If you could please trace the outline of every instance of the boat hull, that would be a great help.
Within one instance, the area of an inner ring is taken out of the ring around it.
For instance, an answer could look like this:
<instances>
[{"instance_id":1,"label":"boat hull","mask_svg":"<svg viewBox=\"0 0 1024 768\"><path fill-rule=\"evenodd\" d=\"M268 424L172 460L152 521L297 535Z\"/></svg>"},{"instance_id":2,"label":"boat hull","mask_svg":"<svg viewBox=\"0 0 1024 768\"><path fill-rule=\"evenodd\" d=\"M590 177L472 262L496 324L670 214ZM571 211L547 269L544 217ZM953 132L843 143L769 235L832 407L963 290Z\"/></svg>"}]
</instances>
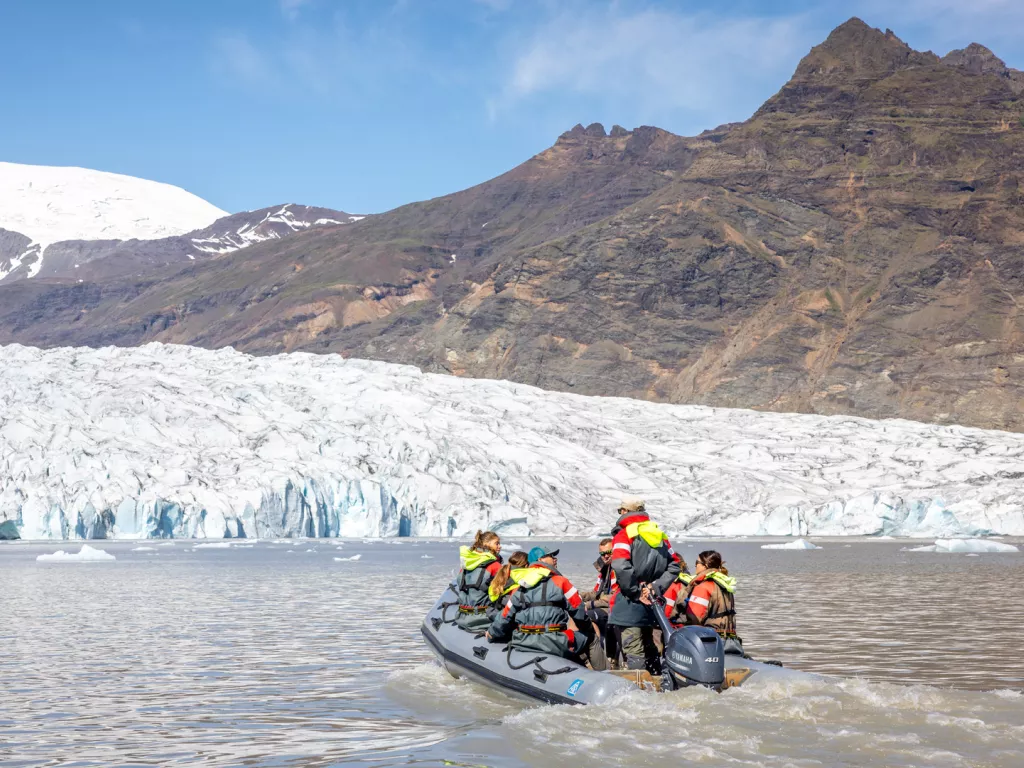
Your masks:
<instances>
[{"instance_id":1,"label":"boat hull","mask_svg":"<svg viewBox=\"0 0 1024 768\"><path fill-rule=\"evenodd\" d=\"M491 643L485 637L461 629L454 624L458 604L455 592L450 587L434 605L423 622L421 631L428 646L448 672L455 677L469 679L522 700L555 704L599 704L622 692L638 688L660 690L660 679L641 671L599 672L560 657L512 649L503 643ZM723 688L735 687L756 678L809 677L813 676L737 656L725 656L726 680Z\"/></svg>"}]
</instances>

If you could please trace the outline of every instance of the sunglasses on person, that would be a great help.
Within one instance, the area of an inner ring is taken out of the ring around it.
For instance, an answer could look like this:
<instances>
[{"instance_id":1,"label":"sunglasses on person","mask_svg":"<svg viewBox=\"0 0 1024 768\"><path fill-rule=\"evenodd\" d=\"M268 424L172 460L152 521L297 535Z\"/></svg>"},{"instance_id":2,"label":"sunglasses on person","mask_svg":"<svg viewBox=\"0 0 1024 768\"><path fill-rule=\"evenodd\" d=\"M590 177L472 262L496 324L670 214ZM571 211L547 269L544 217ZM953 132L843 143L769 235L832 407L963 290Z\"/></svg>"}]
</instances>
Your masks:
<instances>
[{"instance_id":1,"label":"sunglasses on person","mask_svg":"<svg viewBox=\"0 0 1024 768\"><path fill-rule=\"evenodd\" d=\"M599 553L601 557L606 558L610 558L612 554L612 550L608 550L606 551L600 550Z\"/></svg>"}]
</instances>

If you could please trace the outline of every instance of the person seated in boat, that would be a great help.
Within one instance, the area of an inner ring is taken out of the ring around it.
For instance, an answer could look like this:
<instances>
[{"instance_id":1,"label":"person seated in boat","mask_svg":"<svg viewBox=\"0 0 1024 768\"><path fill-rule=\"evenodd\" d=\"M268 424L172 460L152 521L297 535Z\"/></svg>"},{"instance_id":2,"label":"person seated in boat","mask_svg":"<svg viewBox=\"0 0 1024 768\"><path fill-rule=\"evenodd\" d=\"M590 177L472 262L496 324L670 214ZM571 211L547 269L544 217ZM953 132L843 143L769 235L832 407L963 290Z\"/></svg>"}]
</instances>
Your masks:
<instances>
[{"instance_id":1,"label":"person seated in boat","mask_svg":"<svg viewBox=\"0 0 1024 768\"><path fill-rule=\"evenodd\" d=\"M491 601L498 610L503 609L512 594L519 588L518 579L527 574L529 562L527 553L520 551L516 551L509 556L508 562L503 565L492 578L488 591Z\"/></svg>"},{"instance_id":2,"label":"person seated in boat","mask_svg":"<svg viewBox=\"0 0 1024 768\"><path fill-rule=\"evenodd\" d=\"M712 628L723 638L726 654L743 655L742 642L736 633L735 600L736 579L730 576L719 551L708 550L700 553L695 564L695 572L682 597L677 598L669 619L675 624L700 625Z\"/></svg>"},{"instance_id":3,"label":"person seated in boat","mask_svg":"<svg viewBox=\"0 0 1024 768\"><path fill-rule=\"evenodd\" d=\"M676 579L665 591L662 596L665 604L664 609L665 614L674 627L678 628L684 625L682 621L678 622L671 622L675 613L675 607L678 602L685 600L689 584L693 580L694 576L689 571L684 559L680 563L681 571Z\"/></svg>"},{"instance_id":4,"label":"person seated in boat","mask_svg":"<svg viewBox=\"0 0 1024 768\"><path fill-rule=\"evenodd\" d=\"M460 547L460 559L462 567L457 580L457 588L459 607L455 625L472 632L483 632L490 624L495 610L488 591L491 582L502 566L500 537L495 532L478 530L473 545Z\"/></svg>"},{"instance_id":5,"label":"person seated in boat","mask_svg":"<svg viewBox=\"0 0 1024 768\"><path fill-rule=\"evenodd\" d=\"M530 566L518 582L519 586L500 614L496 616L486 636L492 643L509 641L512 647L580 661L589 643L589 636L577 628L587 623L584 606L577 589L557 569L559 550L536 547L530 553ZM577 631L569 626L575 620Z\"/></svg>"},{"instance_id":6,"label":"person seated in boat","mask_svg":"<svg viewBox=\"0 0 1024 768\"><path fill-rule=\"evenodd\" d=\"M616 577L611 565L613 538L604 538L599 543L599 556L593 565L598 574L594 589L579 592L584 603L587 614L596 628L607 659L612 668L617 668L619 664L619 630L608 624L608 619L617 589Z\"/></svg>"}]
</instances>

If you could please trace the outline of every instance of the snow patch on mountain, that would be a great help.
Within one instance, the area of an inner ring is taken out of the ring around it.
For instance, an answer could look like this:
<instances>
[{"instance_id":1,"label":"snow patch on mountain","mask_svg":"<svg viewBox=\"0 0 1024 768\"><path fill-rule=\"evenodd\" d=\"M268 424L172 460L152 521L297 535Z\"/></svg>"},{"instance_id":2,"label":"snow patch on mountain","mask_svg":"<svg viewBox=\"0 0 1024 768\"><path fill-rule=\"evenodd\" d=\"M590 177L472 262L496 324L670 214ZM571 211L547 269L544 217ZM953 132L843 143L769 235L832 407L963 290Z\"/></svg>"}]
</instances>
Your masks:
<instances>
[{"instance_id":1,"label":"snow patch on mountain","mask_svg":"<svg viewBox=\"0 0 1024 768\"><path fill-rule=\"evenodd\" d=\"M203 228L227 214L210 203L175 186L128 176L74 167L58 167L0 163L0 228L21 233L43 248L52 243L73 240L105 240L156 239L179 235Z\"/></svg>"},{"instance_id":2,"label":"snow patch on mountain","mask_svg":"<svg viewBox=\"0 0 1024 768\"><path fill-rule=\"evenodd\" d=\"M259 221L247 221L235 230L205 237L192 238L192 243L197 250L205 254L218 255L234 252L258 243L275 240L312 227L317 227L353 223L366 217L342 214L342 218L319 217L314 220L303 218L302 214L312 210L325 210L287 204L278 209L269 209Z\"/></svg>"},{"instance_id":3,"label":"snow patch on mountain","mask_svg":"<svg viewBox=\"0 0 1024 768\"><path fill-rule=\"evenodd\" d=\"M0 348L0 522L11 521L23 538L87 538L462 535L490 527L512 538L528 535L595 535L610 529L620 497L640 495L665 530L692 535L902 535L942 537L1024 533L1024 435L908 422L754 412L554 393L508 382L430 375L408 366L304 354L254 358L237 352L152 344L135 349L35 349L14 345Z\"/></svg>"}]
</instances>

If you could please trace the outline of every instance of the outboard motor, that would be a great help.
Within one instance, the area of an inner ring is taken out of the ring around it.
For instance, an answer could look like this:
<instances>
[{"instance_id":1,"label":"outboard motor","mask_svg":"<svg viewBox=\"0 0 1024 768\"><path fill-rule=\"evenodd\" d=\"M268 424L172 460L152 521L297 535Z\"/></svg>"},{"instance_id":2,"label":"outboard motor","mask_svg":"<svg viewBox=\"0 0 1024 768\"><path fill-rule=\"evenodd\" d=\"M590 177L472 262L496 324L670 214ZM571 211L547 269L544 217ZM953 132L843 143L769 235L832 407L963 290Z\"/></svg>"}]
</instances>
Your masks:
<instances>
[{"instance_id":1,"label":"outboard motor","mask_svg":"<svg viewBox=\"0 0 1024 768\"><path fill-rule=\"evenodd\" d=\"M664 614L665 601L657 597L653 607L656 620L662 632L664 641L665 671L662 681L662 690L671 690L696 685L703 685L720 691L725 680L725 658L723 641L713 629L700 626L688 626L675 630Z\"/></svg>"}]
</instances>

